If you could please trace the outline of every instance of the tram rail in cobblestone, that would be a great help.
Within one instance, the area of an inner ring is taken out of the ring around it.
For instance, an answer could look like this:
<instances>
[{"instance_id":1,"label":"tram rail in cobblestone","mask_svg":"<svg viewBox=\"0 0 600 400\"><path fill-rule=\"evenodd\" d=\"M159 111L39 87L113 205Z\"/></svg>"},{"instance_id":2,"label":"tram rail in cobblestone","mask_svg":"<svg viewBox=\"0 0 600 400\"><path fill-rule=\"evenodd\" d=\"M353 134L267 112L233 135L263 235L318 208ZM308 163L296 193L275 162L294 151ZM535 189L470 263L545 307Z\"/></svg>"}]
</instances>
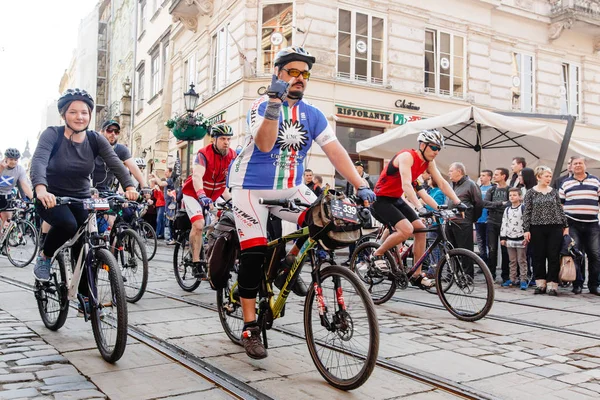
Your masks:
<instances>
[{"instance_id":1,"label":"tram rail in cobblestone","mask_svg":"<svg viewBox=\"0 0 600 400\"><path fill-rule=\"evenodd\" d=\"M220 389L234 397L239 399L250 400L273 400L268 396L242 381L208 363L191 353L130 324L128 326L128 335L151 348L155 350L210 382ZM33 292L34 287L28 283L22 282L6 276L0 275L0 281L13 285L24 290ZM77 308L71 304L71 308L78 309ZM166 297L166 294L160 294Z\"/></svg>"}]
</instances>

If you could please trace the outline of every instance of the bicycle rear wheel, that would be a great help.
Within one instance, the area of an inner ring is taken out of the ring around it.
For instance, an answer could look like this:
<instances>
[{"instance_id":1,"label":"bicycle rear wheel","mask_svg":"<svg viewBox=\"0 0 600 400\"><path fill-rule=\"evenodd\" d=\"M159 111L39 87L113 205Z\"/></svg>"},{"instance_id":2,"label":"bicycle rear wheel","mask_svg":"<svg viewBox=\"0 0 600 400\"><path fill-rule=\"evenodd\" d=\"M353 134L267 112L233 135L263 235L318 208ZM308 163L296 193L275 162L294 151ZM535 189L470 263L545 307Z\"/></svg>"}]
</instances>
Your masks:
<instances>
[{"instance_id":1,"label":"bicycle rear wheel","mask_svg":"<svg viewBox=\"0 0 600 400\"><path fill-rule=\"evenodd\" d=\"M29 265L36 255L38 247L38 235L36 229L31 223L24 220L21 220L11 225L9 232L7 232L6 244L7 256L10 262L15 266L21 268Z\"/></svg>"},{"instance_id":2,"label":"bicycle rear wheel","mask_svg":"<svg viewBox=\"0 0 600 400\"><path fill-rule=\"evenodd\" d=\"M371 256L380 245L372 241L367 241L357 247L351 257L350 264L350 270L357 274L362 282L374 303L378 305L387 302L394 294L397 288L397 284L396 280L384 274L369 261ZM385 258L390 272L394 262L392 256L386 251Z\"/></svg>"},{"instance_id":3,"label":"bicycle rear wheel","mask_svg":"<svg viewBox=\"0 0 600 400\"><path fill-rule=\"evenodd\" d=\"M192 265L192 256L188 238L189 236L189 231L186 231L179 235L179 239L175 245L173 256L173 262L174 274L177 282L182 289L188 292L192 292L200 285L201 281L196 278L193 272Z\"/></svg>"},{"instance_id":4,"label":"bicycle rear wheel","mask_svg":"<svg viewBox=\"0 0 600 400\"><path fill-rule=\"evenodd\" d=\"M356 389L366 382L373 370L377 360L379 345L379 333L376 313L372 301L363 285L356 276L346 268L338 266L329 266L320 271L321 284L318 291L314 285L310 285L304 308L304 324L307 344L312 359L320 373L328 383L339 389L346 390ZM324 316L320 315L321 309Z\"/></svg>"},{"instance_id":5,"label":"bicycle rear wheel","mask_svg":"<svg viewBox=\"0 0 600 400\"><path fill-rule=\"evenodd\" d=\"M97 304L91 308L91 318L92 328L97 346L103 358L110 363L118 361L124 353L127 340L127 307L124 286L120 270L112 254L106 249L96 249L93 270L95 281L91 286L95 288Z\"/></svg>"},{"instance_id":6,"label":"bicycle rear wheel","mask_svg":"<svg viewBox=\"0 0 600 400\"><path fill-rule=\"evenodd\" d=\"M117 238L118 246L114 246L114 255L121 269L127 302L134 303L140 300L144 294L147 286L148 276L148 262L146 250L143 241L137 233L131 229L126 229L119 233Z\"/></svg>"},{"instance_id":7,"label":"bicycle rear wheel","mask_svg":"<svg viewBox=\"0 0 600 400\"><path fill-rule=\"evenodd\" d=\"M217 307L221 323L226 334L234 344L242 345L241 336L244 324L240 299L237 290L237 282L239 265L236 262L230 272L230 277L225 288L217 289Z\"/></svg>"},{"instance_id":8,"label":"bicycle rear wheel","mask_svg":"<svg viewBox=\"0 0 600 400\"><path fill-rule=\"evenodd\" d=\"M442 255L436 273L436 284L438 288L437 292L441 302L448 311L459 320L468 321L476 321L487 315L493 305L494 295L493 279L489 270L481 258L473 252L466 249L457 248L447 251L448 259Z\"/></svg>"},{"instance_id":9,"label":"bicycle rear wheel","mask_svg":"<svg viewBox=\"0 0 600 400\"><path fill-rule=\"evenodd\" d=\"M66 281L66 269L64 261L63 254L59 254L51 265L50 274L51 279L47 282L40 282L36 280L34 292L36 299L40 315L45 326L50 330L55 331L61 328L64 324L67 318L69 309L69 305Z\"/></svg>"},{"instance_id":10,"label":"bicycle rear wheel","mask_svg":"<svg viewBox=\"0 0 600 400\"><path fill-rule=\"evenodd\" d=\"M156 253L157 247L157 240L155 231L151 225L147 222L141 221L139 223L137 231L143 242L146 249L147 257L149 261L153 259Z\"/></svg>"}]
</instances>

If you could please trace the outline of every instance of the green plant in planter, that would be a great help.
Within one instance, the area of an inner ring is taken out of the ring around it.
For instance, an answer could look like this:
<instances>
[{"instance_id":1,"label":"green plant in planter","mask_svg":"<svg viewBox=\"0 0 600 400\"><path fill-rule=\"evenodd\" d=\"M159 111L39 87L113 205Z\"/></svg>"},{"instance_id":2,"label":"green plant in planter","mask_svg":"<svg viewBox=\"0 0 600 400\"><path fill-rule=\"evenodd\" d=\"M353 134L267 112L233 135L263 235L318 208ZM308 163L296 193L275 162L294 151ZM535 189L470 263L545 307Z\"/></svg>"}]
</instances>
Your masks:
<instances>
[{"instance_id":1,"label":"green plant in planter","mask_svg":"<svg viewBox=\"0 0 600 400\"><path fill-rule=\"evenodd\" d=\"M180 140L201 140L206 135L210 128L210 123L201 113L195 114L188 114L186 113L179 116L169 119L165 124L171 131L176 138Z\"/></svg>"}]
</instances>

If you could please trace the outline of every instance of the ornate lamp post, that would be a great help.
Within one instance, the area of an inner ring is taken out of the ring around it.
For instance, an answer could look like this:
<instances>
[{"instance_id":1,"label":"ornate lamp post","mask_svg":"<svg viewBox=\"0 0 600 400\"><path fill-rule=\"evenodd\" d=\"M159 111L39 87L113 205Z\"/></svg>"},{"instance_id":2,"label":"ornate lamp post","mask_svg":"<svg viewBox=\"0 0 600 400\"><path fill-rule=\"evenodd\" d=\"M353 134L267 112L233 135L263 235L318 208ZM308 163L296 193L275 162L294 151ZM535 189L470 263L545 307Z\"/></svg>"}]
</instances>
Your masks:
<instances>
[{"instance_id":1,"label":"ornate lamp post","mask_svg":"<svg viewBox=\"0 0 600 400\"><path fill-rule=\"evenodd\" d=\"M184 101L186 110L190 119L193 119L193 114L195 110L199 100L199 94L194 91L195 86L192 82L188 91L184 95ZM193 141L188 139L187 144L187 153L186 172L186 176L190 176L190 167L191 149Z\"/></svg>"}]
</instances>

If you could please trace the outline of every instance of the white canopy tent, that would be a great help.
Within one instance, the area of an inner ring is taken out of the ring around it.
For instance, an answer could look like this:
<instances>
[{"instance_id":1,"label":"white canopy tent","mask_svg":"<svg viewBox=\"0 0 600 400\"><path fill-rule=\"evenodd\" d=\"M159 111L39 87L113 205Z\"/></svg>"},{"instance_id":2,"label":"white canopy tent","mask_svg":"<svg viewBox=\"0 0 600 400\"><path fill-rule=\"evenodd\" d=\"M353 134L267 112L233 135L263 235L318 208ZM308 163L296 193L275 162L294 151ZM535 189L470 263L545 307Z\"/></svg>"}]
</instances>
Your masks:
<instances>
[{"instance_id":1,"label":"white canopy tent","mask_svg":"<svg viewBox=\"0 0 600 400\"><path fill-rule=\"evenodd\" d=\"M554 169L563 139L563 134L538 121L529 121L492 112L472 106L432 118L411 122L377 136L361 141L357 143L357 152L362 155L390 159L400 150L408 148L417 148L417 136L424 129L438 129L445 137L446 148L442 150L436 158L436 162L442 173L446 173L451 162L459 161L466 165L467 173L475 180L481 170L502 167L509 167L513 157L522 156L527 160L527 166L533 168L538 165L546 165ZM571 138L566 156L580 154L588 158L588 168L600 168L600 149Z\"/></svg>"}]
</instances>

